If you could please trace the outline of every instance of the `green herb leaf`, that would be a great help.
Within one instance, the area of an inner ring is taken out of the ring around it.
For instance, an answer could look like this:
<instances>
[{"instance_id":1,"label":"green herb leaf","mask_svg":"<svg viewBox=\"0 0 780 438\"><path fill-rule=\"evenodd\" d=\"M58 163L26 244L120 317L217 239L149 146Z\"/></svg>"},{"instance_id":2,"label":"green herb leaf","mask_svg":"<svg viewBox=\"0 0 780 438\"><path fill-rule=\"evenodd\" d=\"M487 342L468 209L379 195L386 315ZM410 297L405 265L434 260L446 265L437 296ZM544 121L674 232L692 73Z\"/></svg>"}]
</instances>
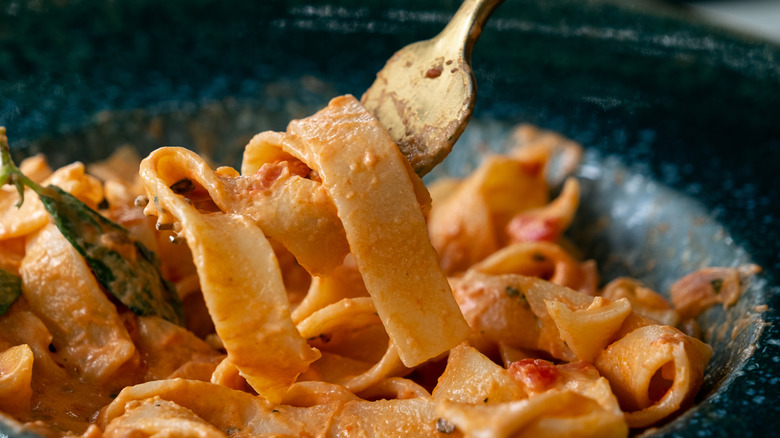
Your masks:
<instances>
[{"instance_id":1,"label":"green herb leaf","mask_svg":"<svg viewBox=\"0 0 780 438\"><path fill-rule=\"evenodd\" d=\"M0 268L0 315L4 315L21 295L22 293L22 285L21 278L14 274Z\"/></svg>"},{"instance_id":2,"label":"green herb leaf","mask_svg":"<svg viewBox=\"0 0 780 438\"><path fill-rule=\"evenodd\" d=\"M154 253L132 238L127 230L96 212L70 194L55 186L47 186L36 190L43 204L53 219L55 224L64 236L85 259L100 284L112 295L136 314L148 316L158 316L180 325L184 322L183 307L173 285L164 279L161 274L158 261Z\"/></svg>"},{"instance_id":3,"label":"green herb leaf","mask_svg":"<svg viewBox=\"0 0 780 438\"><path fill-rule=\"evenodd\" d=\"M17 207L23 203L23 186L30 187L39 197L60 231L85 259L100 284L112 295L136 314L158 316L180 325L184 323L183 307L174 287L162 277L156 256L139 242L132 239L127 230L104 217L70 194L55 186L43 187L26 177L13 162L11 155L5 127L0 126L0 186L8 183L16 186L20 199Z\"/></svg>"}]
</instances>

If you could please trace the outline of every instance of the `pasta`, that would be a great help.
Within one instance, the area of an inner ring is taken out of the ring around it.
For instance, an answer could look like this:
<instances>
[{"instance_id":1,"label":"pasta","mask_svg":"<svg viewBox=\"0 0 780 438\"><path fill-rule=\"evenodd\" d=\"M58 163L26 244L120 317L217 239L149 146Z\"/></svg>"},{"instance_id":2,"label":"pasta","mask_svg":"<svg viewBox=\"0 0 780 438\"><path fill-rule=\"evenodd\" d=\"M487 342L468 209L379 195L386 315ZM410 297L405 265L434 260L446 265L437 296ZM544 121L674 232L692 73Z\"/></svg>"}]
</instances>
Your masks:
<instances>
[{"instance_id":1,"label":"pasta","mask_svg":"<svg viewBox=\"0 0 780 438\"><path fill-rule=\"evenodd\" d=\"M123 149L109 162L86 167L79 163L52 171L41 156L27 158L16 171L4 153L4 167L20 191L2 187L0 223L0 410L3 422L46 436L118 437L134 436L436 436L499 437L522 436L623 437L670 418L694 402L713 349L677 328L714 303L733 304L740 294L740 279L757 272L758 267L708 268L690 274L671 287L671 301L632 278L616 278L601 288L595 261L583 260L563 236L579 205L579 183L570 175L581 155L580 146L558 135L524 125L514 132L516 146L507 155L490 155L474 173L462 180L439 180L427 189L377 121L353 96L341 96L313 116L291 122L286 132L260 132L246 147L241 169L214 168L189 149L161 147L138 163L138 174L127 170L133 154ZM550 200L548 181L562 182L561 194ZM100 225L101 234L79 223L61 224L65 220ZM118 280L139 289L114 291ZM0 142L7 149L4 129L0 128Z\"/></svg>"}]
</instances>

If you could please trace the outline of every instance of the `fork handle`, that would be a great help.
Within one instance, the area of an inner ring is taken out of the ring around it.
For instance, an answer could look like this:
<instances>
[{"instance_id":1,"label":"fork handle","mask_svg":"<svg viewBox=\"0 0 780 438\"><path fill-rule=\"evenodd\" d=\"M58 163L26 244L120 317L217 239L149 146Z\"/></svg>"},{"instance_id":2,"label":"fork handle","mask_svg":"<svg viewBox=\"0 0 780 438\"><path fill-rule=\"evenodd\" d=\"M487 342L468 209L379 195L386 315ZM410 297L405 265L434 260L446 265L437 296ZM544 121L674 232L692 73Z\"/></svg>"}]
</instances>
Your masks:
<instances>
[{"instance_id":1,"label":"fork handle","mask_svg":"<svg viewBox=\"0 0 780 438\"><path fill-rule=\"evenodd\" d=\"M447 25L436 38L452 41L458 41L463 48L466 61L470 63L472 49L480 35L485 24L492 13L504 0L465 0L456 12Z\"/></svg>"}]
</instances>

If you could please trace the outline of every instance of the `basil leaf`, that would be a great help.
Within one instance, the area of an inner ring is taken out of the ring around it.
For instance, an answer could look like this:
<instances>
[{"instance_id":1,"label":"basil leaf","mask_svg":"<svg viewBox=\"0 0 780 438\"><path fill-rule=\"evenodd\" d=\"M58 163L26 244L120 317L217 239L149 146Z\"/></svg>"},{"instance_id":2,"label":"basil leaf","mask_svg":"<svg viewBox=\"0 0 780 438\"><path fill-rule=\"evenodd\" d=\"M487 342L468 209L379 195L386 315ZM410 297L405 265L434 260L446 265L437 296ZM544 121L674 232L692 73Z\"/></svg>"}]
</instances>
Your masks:
<instances>
[{"instance_id":1,"label":"basil leaf","mask_svg":"<svg viewBox=\"0 0 780 438\"><path fill-rule=\"evenodd\" d=\"M61 233L85 259L100 284L112 295L136 314L147 316L158 316L177 324L182 325L184 321L183 308L180 300L172 284L163 278L160 271L159 262L154 253L132 238L126 229L99 214L70 194L55 186L48 186L36 191Z\"/></svg>"},{"instance_id":2,"label":"basil leaf","mask_svg":"<svg viewBox=\"0 0 780 438\"><path fill-rule=\"evenodd\" d=\"M22 295L22 285L21 278L14 274L0 268L0 316L6 313L17 299Z\"/></svg>"}]
</instances>

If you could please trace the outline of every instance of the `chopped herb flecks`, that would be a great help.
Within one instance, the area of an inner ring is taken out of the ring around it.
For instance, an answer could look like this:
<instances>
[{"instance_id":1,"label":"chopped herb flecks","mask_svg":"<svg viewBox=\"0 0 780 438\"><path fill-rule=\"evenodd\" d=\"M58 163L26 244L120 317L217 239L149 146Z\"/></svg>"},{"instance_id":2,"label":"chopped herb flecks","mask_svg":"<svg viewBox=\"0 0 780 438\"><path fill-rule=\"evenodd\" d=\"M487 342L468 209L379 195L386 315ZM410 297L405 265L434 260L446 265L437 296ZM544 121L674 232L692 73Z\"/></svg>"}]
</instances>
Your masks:
<instances>
[{"instance_id":1,"label":"chopped herb flecks","mask_svg":"<svg viewBox=\"0 0 780 438\"><path fill-rule=\"evenodd\" d=\"M522 305L527 305L527 299L524 293L519 289L513 286L506 286L505 291L508 297L513 298L517 297Z\"/></svg>"},{"instance_id":2,"label":"chopped herb flecks","mask_svg":"<svg viewBox=\"0 0 780 438\"><path fill-rule=\"evenodd\" d=\"M721 291L723 284L723 279L717 278L719 279L714 279L710 281L710 283L712 287L715 294L719 294Z\"/></svg>"}]
</instances>

